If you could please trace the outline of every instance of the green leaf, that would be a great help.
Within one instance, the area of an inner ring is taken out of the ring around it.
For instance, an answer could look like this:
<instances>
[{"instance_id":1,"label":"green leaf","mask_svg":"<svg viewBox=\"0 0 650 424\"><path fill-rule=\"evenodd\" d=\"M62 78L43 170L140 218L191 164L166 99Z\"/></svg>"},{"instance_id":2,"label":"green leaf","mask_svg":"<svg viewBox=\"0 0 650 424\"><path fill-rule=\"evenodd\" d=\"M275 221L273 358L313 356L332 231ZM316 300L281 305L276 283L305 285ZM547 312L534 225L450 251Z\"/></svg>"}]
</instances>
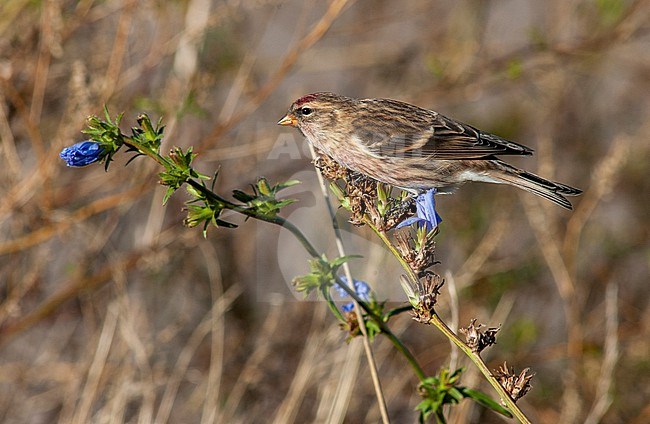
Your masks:
<instances>
[{"instance_id":1,"label":"green leaf","mask_svg":"<svg viewBox=\"0 0 650 424\"><path fill-rule=\"evenodd\" d=\"M246 193L240 190L233 190L233 196L236 200L247 203L248 202L256 198L254 196Z\"/></svg>"},{"instance_id":2,"label":"green leaf","mask_svg":"<svg viewBox=\"0 0 650 424\"><path fill-rule=\"evenodd\" d=\"M257 188L259 193L264 196L270 196L272 193L273 195L272 190L268 182L264 177L260 177L258 180L257 184Z\"/></svg>"},{"instance_id":3,"label":"green leaf","mask_svg":"<svg viewBox=\"0 0 650 424\"><path fill-rule=\"evenodd\" d=\"M167 204L168 201L177 189L170 187L168 187L163 198L162 202L163 206Z\"/></svg>"},{"instance_id":4,"label":"green leaf","mask_svg":"<svg viewBox=\"0 0 650 424\"><path fill-rule=\"evenodd\" d=\"M509 418L513 417L512 413L507 409L487 395L479 391L471 389L465 387L459 388L459 389L463 396L472 399L476 402L483 406L501 414Z\"/></svg>"},{"instance_id":5,"label":"green leaf","mask_svg":"<svg viewBox=\"0 0 650 424\"><path fill-rule=\"evenodd\" d=\"M104 105L104 110L105 120L102 120L96 116L90 116L87 120L87 127L81 132L88 135L89 139L100 144L104 152L101 160L104 161L105 169L108 170L109 165L117 151L123 146L126 136L122 134L119 127L119 123L123 115L123 112L117 116L114 123L111 120L107 107Z\"/></svg>"},{"instance_id":6,"label":"green leaf","mask_svg":"<svg viewBox=\"0 0 650 424\"><path fill-rule=\"evenodd\" d=\"M391 191L390 186L381 183L377 185L377 209L379 213L382 217L385 216L389 209L390 209L391 201L389 198Z\"/></svg>"},{"instance_id":7,"label":"green leaf","mask_svg":"<svg viewBox=\"0 0 650 424\"><path fill-rule=\"evenodd\" d=\"M210 177L197 172L191 167L192 161L196 156L190 146L185 152L179 147L173 148L165 162L165 171L159 174L161 179L160 184L169 187L162 203L166 203L172 193L179 188L191 178L196 178L204 180ZM195 190L187 189L196 199L201 199L202 195ZM137 132L136 128L133 132Z\"/></svg>"},{"instance_id":8,"label":"green leaf","mask_svg":"<svg viewBox=\"0 0 650 424\"><path fill-rule=\"evenodd\" d=\"M265 178L260 177L255 185L252 187L253 193L249 194L239 190L233 190L233 197L241 202L245 203L249 211L254 213L258 216L265 217L273 217L277 215L282 208L297 201L294 199L285 199L281 200L277 199L277 193L281 190L299 183L297 180L292 180L271 186Z\"/></svg>"},{"instance_id":9,"label":"green leaf","mask_svg":"<svg viewBox=\"0 0 650 424\"><path fill-rule=\"evenodd\" d=\"M464 397L460 390L456 387L452 387L448 389L447 394L456 401L456 403L460 402Z\"/></svg>"},{"instance_id":10,"label":"green leaf","mask_svg":"<svg viewBox=\"0 0 650 424\"><path fill-rule=\"evenodd\" d=\"M311 273L301 276L295 277L292 282L298 292L304 292L306 296L312 291L320 286L320 280L317 274Z\"/></svg>"},{"instance_id":11,"label":"green leaf","mask_svg":"<svg viewBox=\"0 0 650 424\"><path fill-rule=\"evenodd\" d=\"M283 207L294 203L297 202L297 199L286 199L284 200L279 201L274 205L276 210L277 208L278 210Z\"/></svg>"},{"instance_id":12,"label":"green leaf","mask_svg":"<svg viewBox=\"0 0 650 424\"><path fill-rule=\"evenodd\" d=\"M401 274L400 279L400 283L404 292L407 296L409 302L413 308L418 308L420 299L419 296L415 291L407 276Z\"/></svg>"},{"instance_id":13,"label":"green leaf","mask_svg":"<svg viewBox=\"0 0 650 424\"><path fill-rule=\"evenodd\" d=\"M345 255L347 256L338 257L331 261L331 264L336 267L337 270L343 263L347 262L352 259L358 258L362 258L364 256L358 255Z\"/></svg>"},{"instance_id":14,"label":"green leaf","mask_svg":"<svg viewBox=\"0 0 650 424\"><path fill-rule=\"evenodd\" d=\"M147 114L142 114L138 116L137 121L139 125L139 128L132 128L133 139L137 139L138 143L154 152L158 153L163 139L164 126L161 124L163 119L160 119L155 127L153 125L150 118ZM191 152L191 147L188 151Z\"/></svg>"},{"instance_id":15,"label":"green leaf","mask_svg":"<svg viewBox=\"0 0 650 424\"><path fill-rule=\"evenodd\" d=\"M460 380L461 375L463 371L464 373L464 369L465 368L461 367L457 369L452 373L448 375L447 381L448 379L449 384L454 384Z\"/></svg>"},{"instance_id":16,"label":"green leaf","mask_svg":"<svg viewBox=\"0 0 650 424\"><path fill-rule=\"evenodd\" d=\"M236 228L239 226L236 224L221 220L222 219L215 219L215 222L216 226L220 227L231 228Z\"/></svg>"},{"instance_id":17,"label":"green leaf","mask_svg":"<svg viewBox=\"0 0 650 424\"><path fill-rule=\"evenodd\" d=\"M308 294L315 289L319 289L320 291L327 290L337 281L337 270L342 264L357 255L350 255L342 257L329 261L325 255L321 257L312 259L309 261L311 273L293 279L297 291L303 291Z\"/></svg>"},{"instance_id":18,"label":"green leaf","mask_svg":"<svg viewBox=\"0 0 650 424\"><path fill-rule=\"evenodd\" d=\"M301 183L299 180L289 180L285 182L277 184L276 187L277 187L276 192L277 192L284 189Z\"/></svg>"},{"instance_id":19,"label":"green leaf","mask_svg":"<svg viewBox=\"0 0 650 424\"><path fill-rule=\"evenodd\" d=\"M382 330L377 322L371 319L367 319L366 321L365 319L365 324L369 340L371 343L374 339L376 335L381 334Z\"/></svg>"},{"instance_id":20,"label":"green leaf","mask_svg":"<svg viewBox=\"0 0 650 424\"><path fill-rule=\"evenodd\" d=\"M431 411L433 411L433 401L429 399L425 399L419 403L416 407L415 409L421 412L425 417L430 414Z\"/></svg>"},{"instance_id":21,"label":"green leaf","mask_svg":"<svg viewBox=\"0 0 650 424\"><path fill-rule=\"evenodd\" d=\"M334 182L330 182L330 189L341 205L344 209L349 210L351 209L351 205L349 199L345 194L341 188Z\"/></svg>"}]
</instances>

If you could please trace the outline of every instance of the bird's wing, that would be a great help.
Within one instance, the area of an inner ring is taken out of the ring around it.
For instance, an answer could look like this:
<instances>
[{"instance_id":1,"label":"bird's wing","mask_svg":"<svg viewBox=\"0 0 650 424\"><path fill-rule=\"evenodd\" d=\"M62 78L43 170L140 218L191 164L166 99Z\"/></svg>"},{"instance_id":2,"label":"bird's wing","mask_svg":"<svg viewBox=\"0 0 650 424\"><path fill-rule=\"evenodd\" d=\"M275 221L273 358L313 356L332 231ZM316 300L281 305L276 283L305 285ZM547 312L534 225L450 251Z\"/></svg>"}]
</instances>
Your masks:
<instances>
[{"instance_id":1,"label":"bird's wing","mask_svg":"<svg viewBox=\"0 0 650 424\"><path fill-rule=\"evenodd\" d=\"M471 126L433 112L428 111L426 116L420 115L412 121L408 122L395 115L380 122L372 123L364 122L364 126L357 126L357 136L366 149L375 155L386 156L415 157L431 156L436 159L454 160L467 159L484 159L499 155L531 155L533 150L525 146L507 140L492 134L481 131Z\"/></svg>"},{"instance_id":2,"label":"bird's wing","mask_svg":"<svg viewBox=\"0 0 650 424\"><path fill-rule=\"evenodd\" d=\"M512 142L495 135L481 131L471 126L446 117L437 113L432 120L431 129L423 140L418 140L419 148L424 154L431 155L439 159L480 159L497 155L531 155L533 150L520 144Z\"/></svg>"}]
</instances>

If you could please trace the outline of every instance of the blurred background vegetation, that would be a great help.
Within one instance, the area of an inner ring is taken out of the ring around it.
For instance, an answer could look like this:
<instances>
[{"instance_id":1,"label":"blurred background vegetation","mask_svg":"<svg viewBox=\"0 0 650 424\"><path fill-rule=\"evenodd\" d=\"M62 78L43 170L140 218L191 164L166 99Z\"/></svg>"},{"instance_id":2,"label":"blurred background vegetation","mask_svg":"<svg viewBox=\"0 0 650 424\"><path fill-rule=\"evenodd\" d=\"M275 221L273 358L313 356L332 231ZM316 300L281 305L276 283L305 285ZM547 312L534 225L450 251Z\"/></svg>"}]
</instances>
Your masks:
<instances>
[{"instance_id":1,"label":"blurred background vegetation","mask_svg":"<svg viewBox=\"0 0 650 424\"><path fill-rule=\"evenodd\" d=\"M107 174L99 165L81 170L67 169L57 155L61 148L81 139L85 118L107 105L113 114L125 111L124 132L142 111L167 124L164 148L194 146L199 171L209 174L221 166L217 188L223 193L246 187L262 174L274 182L298 177L304 184L290 190L301 201L285 211L331 257L335 255L324 208L301 136L274 125L295 98L311 91L332 91L355 97L391 97L427 107L534 148L537 155L515 164L585 190L571 213L510 188L475 183L437 201L444 220L438 240L438 271L448 278L439 312L452 324L466 326L472 317L493 326L503 323L497 345L483 355L492 369L503 363L537 372L531 392L519 403L532 420L541 423L650 423L649 195L650 109L650 2L641 0L358 1L190 0L3 0L0 4L0 132L2 160L0 262L0 421L8 423L167 422L378 422L378 413L359 339L346 346L345 336L320 302L303 301L291 292L290 279L307 271L306 256L289 236L271 227L244 221L238 230L212 229L204 240L199 229L182 228L184 193L180 192L164 208L155 165L143 159L124 167L127 157L119 157ZM365 228L345 227L346 213L340 210L348 250L366 257L353 263L354 272L396 305L406 300L398 285L399 268ZM391 417L397 423L415 421L416 381L386 339L373 342ZM430 374L450 362L450 344L438 333L403 316L392 324ZM451 422L502 422L495 414L464 404L452 412ZM469 365L462 384L492 392ZM452 355L454 365L468 365Z\"/></svg>"}]
</instances>

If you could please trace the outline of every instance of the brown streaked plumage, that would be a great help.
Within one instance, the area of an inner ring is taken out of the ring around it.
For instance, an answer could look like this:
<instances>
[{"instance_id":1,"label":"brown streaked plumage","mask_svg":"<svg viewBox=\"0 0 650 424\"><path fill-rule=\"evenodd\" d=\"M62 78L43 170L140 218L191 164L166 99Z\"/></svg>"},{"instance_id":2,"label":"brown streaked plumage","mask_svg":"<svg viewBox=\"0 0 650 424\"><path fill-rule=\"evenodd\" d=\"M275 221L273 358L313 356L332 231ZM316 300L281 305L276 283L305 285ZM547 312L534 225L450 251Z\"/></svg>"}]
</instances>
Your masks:
<instances>
[{"instance_id":1,"label":"brown streaked plumage","mask_svg":"<svg viewBox=\"0 0 650 424\"><path fill-rule=\"evenodd\" d=\"M581 190L559 183L550 181L536 175L514 167L496 157L502 155L532 155L532 149L480 130L432 111L399 101L386 99L356 99L325 92L304 95L292 104L287 114L277 124L297 127L312 145L344 166L380 181L402 188L417 191L433 188L442 189L452 188L468 181L476 181L509 184L540 196L568 209L572 209L572 205L564 196L580 195Z\"/></svg>"}]
</instances>

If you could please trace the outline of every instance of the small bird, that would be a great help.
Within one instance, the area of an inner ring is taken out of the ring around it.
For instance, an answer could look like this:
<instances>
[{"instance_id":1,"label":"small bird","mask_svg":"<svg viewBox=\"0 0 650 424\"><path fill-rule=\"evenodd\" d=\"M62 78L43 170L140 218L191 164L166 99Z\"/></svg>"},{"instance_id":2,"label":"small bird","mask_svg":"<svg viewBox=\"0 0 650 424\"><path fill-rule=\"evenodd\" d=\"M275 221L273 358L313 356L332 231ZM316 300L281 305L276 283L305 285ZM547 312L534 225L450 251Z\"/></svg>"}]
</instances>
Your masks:
<instances>
[{"instance_id":1,"label":"small bird","mask_svg":"<svg viewBox=\"0 0 650 424\"><path fill-rule=\"evenodd\" d=\"M430 110L399 101L388 99L356 99L328 92L319 92L306 95L295 101L278 125L297 127L313 146L347 168L393 186L417 193L433 188L444 191L448 191L468 181L473 181L509 184L547 199L567 209L572 209L572 205L564 196L580 195L581 190L549 180L510 165L496 157L502 155L532 155L532 149L483 131Z\"/></svg>"}]
</instances>

